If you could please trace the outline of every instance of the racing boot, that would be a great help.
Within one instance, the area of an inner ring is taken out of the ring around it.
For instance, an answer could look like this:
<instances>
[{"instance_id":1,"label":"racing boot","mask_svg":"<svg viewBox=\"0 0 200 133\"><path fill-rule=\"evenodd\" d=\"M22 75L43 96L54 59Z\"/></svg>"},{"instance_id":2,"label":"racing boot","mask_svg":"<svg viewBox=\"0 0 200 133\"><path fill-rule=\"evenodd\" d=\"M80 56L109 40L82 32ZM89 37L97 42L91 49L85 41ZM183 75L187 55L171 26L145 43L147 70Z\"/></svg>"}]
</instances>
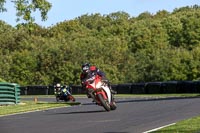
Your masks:
<instances>
[{"instance_id":1,"label":"racing boot","mask_svg":"<svg viewBox=\"0 0 200 133\"><path fill-rule=\"evenodd\" d=\"M112 94L117 94L117 92L113 90L109 81L110 80L105 79L107 80L103 80L103 82L105 82L108 86Z\"/></svg>"},{"instance_id":2,"label":"racing boot","mask_svg":"<svg viewBox=\"0 0 200 133\"><path fill-rule=\"evenodd\" d=\"M86 94L88 98L91 98L91 96L87 90Z\"/></svg>"},{"instance_id":3,"label":"racing boot","mask_svg":"<svg viewBox=\"0 0 200 133\"><path fill-rule=\"evenodd\" d=\"M112 94L117 94L117 92L110 87L110 90Z\"/></svg>"},{"instance_id":4,"label":"racing boot","mask_svg":"<svg viewBox=\"0 0 200 133\"><path fill-rule=\"evenodd\" d=\"M111 92L111 94L116 94L118 93L114 90L112 88L110 84L108 84L109 88Z\"/></svg>"},{"instance_id":5,"label":"racing boot","mask_svg":"<svg viewBox=\"0 0 200 133\"><path fill-rule=\"evenodd\" d=\"M92 89L88 89L88 93L91 99L92 97L93 101L91 102L97 102L94 94L94 90Z\"/></svg>"}]
</instances>

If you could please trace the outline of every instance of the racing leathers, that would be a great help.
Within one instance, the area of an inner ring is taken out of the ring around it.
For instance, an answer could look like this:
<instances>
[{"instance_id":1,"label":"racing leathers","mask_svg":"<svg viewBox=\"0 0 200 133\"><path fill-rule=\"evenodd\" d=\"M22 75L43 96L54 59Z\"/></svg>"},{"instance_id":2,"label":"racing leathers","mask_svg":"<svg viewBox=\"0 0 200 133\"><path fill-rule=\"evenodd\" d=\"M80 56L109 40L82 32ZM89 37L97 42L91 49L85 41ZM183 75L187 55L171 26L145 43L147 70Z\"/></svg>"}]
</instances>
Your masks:
<instances>
[{"instance_id":1,"label":"racing leathers","mask_svg":"<svg viewBox=\"0 0 200 133\"><path fill-rule=\"evenodd\" d=\"M108 80L107 79L104 72L103 72L95 66L90 66L89 69L90 70L86 73L82 72L80 76L82 87L84 90L85 88L85 84L84 84L86 80L91 78L96 75L99 75L104 82L108 82L107 83L109 86L110 90L112 94L116 94L117 93L113 90L112 90ZM86 91L88 98L91 98L92 96L93 100L95 99L93 94L93 90L91 89L90 89L86 90Z\"/></svg>"}]
</instances>

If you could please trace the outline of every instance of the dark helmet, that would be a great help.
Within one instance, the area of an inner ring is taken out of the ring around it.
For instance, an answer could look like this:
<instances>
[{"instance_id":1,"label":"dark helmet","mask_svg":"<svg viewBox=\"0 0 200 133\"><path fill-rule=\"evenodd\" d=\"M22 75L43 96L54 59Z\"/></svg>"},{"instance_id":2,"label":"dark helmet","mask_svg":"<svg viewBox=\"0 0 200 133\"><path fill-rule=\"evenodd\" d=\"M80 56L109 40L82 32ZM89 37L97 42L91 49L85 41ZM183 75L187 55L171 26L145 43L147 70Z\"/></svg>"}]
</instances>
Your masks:
<instances>
[{"instance_id":1,"label":"dark helmet","mask_svg":"<svg viewBox=\"0 0 200 133\"><path fill-rule=\"evenodd\" d=\"M90 67L90 63L85 63L83 64L82 65L82 71L85 73L89 73L90 69L89 71Z\"/></svg>"}]
</instances>

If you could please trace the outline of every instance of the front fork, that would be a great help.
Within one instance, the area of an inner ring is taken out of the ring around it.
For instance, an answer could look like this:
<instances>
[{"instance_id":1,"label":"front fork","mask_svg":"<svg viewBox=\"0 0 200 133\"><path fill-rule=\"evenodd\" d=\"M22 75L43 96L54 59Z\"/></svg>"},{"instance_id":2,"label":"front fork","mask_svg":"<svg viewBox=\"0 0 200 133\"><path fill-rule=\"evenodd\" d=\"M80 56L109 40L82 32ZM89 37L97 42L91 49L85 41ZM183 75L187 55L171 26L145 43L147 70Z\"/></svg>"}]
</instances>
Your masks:
<instances>
[{"instance_id":1,"label":"front fork","mask_svg":"<svg viewBox=\"0 0 200 133\"><path fill-rule=\"evenodd\" d=\"M88 90L87 94L92 98L94 102L97 102L95 93L93 92L96 92L92 89L88 89Z\"/></svg>"}]
</instances>

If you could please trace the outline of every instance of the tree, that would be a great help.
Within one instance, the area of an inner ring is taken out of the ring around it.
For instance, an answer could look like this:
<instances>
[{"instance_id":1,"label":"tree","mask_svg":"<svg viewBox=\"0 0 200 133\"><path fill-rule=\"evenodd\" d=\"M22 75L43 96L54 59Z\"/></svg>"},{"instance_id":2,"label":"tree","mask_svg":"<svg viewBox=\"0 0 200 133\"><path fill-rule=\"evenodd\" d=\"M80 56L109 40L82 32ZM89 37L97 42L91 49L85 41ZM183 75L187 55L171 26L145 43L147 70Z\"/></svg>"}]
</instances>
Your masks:
<instances>
[{"instance_id":1,"label":"tree","mask_svg":"<svg viewBox=\"0 0 200 133\"><path fill-rule=\"evenodd\" d=\"M10 1L14 3L17 13L16 14L17 18L17 22L19 22L21 19L31 24L34 23L35 19L34 18L31 14L36 11L39 10L41 14L42 21L48 20L47 19L47 14L49 10L50 10L52 6L51 3L50 3L46 0L31 0L33 1L27 0L12 0L14 1ZM6 12L7 10L4 6L4 5L6 2L6 0L0 0L0 12Z\"/></svg>"},{"instance_id":2,"label":"tree","mask_svg":"<svg viewBox=\"0 0 200 133\"><path fill-rule=\"evenodd\" d=\"M154 17L162 19L160 18L164 18L170 15L170 13L169 12L165 10L160 10L162 11L158 11Z\"/></svg>"},{"instance_id":3,"label":"tree","mask_svg":"<svg viewBox=\"0 0 200 133\"><path fill-rule=\"evenodd\" d=\"M29 23L19 24L21 27L15 28L0 20L0 79L10 82L14 82L23 85L48 85L57 82L64 84L73 84L80 85L79 75L81 71L81 64L84 62L89 62L93 65L95 65L106 73L106 76L112 84L139 82L164 81L181 80L200 80L200 18L200 8L196 7L170 13L164 11L160 11L154 15L147 12L130 19L128 14L123 12L117 12L101 16L100 14L84 15L76 19L62 22L48 28L42 27L33 23L33 29L30 33Z\"/></svg>"},{"instance_id":4,"label":"tree","mask_svg":"<svg viewBox=\"0 0 200 133\"><path fill-rule=\"evenodd\" d=\"M146 19L150 19L154 16L149 12L144 12L140 14L137 18L137 19L142 20Z\"/></svg>"}]
</instances>

